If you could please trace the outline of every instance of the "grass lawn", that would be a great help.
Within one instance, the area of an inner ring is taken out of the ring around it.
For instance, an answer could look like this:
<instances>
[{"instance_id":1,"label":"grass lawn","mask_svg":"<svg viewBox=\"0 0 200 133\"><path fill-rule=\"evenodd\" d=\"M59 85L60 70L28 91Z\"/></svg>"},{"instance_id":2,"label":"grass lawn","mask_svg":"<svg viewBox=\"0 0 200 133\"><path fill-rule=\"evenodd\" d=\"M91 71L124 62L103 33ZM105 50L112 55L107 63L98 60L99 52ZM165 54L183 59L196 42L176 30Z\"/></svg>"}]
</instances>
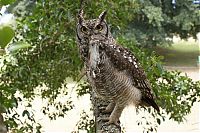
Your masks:
<instances>
[{"instance_id":1,"label":"grass lawn","mask_svg":"<svg viewBox=\"0 0 200 133\"><path fill-rule=\"evenodd\" d=\"M171 66L188 67L196 67L197 65L197 60L199 55L200 57L200 44L194 42L192 43L184 41L180 41L180 42L175 43L171 46L158 46L152 49L155 50L158 55L164 56L164 61L166 66Z\"/></svg>"}]
</instances>

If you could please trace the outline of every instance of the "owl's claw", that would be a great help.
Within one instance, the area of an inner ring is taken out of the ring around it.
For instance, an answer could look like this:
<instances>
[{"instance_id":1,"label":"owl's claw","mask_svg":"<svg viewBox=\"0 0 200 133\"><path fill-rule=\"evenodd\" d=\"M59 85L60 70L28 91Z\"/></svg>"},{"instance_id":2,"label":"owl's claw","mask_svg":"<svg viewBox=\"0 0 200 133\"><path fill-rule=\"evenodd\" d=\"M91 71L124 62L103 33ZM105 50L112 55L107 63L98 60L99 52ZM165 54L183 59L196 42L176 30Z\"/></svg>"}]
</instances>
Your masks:
<instances>
[{"instance_id":1,"label":"owl's claw","mask_svg":"<svg viewBox=\"0 0 200 133\"><path fill-rule=\"evenodd\" d=\"M112 124L118 126L116 127L120 127L120 124L118 120L114 121L115 120L110 120L110 118L109 117L103 118L99 119L100 122L100 120L103 121L109 121L105 123L101 126L107 126Z\"/></svg>"},{"instance_id":2,"label":"owl's claw","mask_svg":"<svg viewBox=\"0 0 200 133\"><path fill-rule=\"evenodd\" d=\"M108 103L110 104L106 107L99 107L99 110L103 113L107 114L108 112L108 114L112 112L115 106L115 103Z\"/></svg>"},{"instance_id":3,"label":"owl's claw","mask_svg":"<svg viewBox=\"0 0 200 133\"><path fill-rule=\"evenodd\" d=\"M104 121L109 121L109 118L107 117L105 118L99 118L98 117L97 122Z\"/></svg>"},{"instance_id":4,"label":"owl's claw","mask_svg":"<svg viewBox=\"0 0 200 133\"><path fill-rule=\"evenodd\" d=\"M101 112L105 110L107 108L105 107L99 107L99 109Z\"/></svg>"},{"instance_id":5,"label":"owl's claw","mask_svg":"<svg viewBox=\"0 0 200 133\"><path fill-rule=\"evenodd\" d=\"M112 110L109 110L105 107L100 107L99 109L101 113L108 114L112 112Z\"/></svg>"},{"instance_id":6,"label":"owl's claw","mask_svg":"<svg viewBox=\"0 0 200 133\"><path fill-rule=\"evenodd\" d=\"M112 124L118 127L120 127L120 125L117 121L115 122L108 121L108 123L107 121L104 125L103 123L103 126L107 126Z\"/></svg>"}]
</instances>

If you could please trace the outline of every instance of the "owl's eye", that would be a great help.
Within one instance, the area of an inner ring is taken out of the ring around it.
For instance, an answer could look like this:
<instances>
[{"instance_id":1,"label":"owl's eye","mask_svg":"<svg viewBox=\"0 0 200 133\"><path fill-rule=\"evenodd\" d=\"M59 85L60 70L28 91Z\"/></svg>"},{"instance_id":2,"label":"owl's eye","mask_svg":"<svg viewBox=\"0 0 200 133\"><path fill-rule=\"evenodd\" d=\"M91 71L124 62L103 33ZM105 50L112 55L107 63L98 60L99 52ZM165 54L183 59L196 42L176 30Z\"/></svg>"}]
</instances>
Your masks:
<instances>
[{"instance_id":1,"label":"owl's eye","mask_svg":"<svg viewBox=\"0 0 200 133\"><path fill-rule=\"evenodd\" d=\"M101 31L103 28L103 26L99 24L96 26L96 30Z\"/></svg>"},{"instance_id":2,"label":"owl's eye","mask_svg":"<svg viewBox=\"0 0 200 133\"><path fill-rule=\"evenodd\" d=\"M87 32L87 28L84 26L82 26L81 29L82 32L86 33Z\"/></svg>"}]
</instances>

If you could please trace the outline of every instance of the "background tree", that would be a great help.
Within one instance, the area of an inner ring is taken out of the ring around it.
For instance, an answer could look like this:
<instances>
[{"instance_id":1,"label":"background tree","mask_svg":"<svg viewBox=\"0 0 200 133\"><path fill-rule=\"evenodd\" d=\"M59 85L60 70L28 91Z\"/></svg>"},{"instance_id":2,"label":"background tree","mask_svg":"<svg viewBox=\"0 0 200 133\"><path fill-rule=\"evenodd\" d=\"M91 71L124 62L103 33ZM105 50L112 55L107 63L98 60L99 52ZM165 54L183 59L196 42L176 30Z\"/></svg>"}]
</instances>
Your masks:
<instances>
[{"instance_id":1,"label":"background tree","mask_svg":"<svg viewBox=\"0 0 200 133\"><path fill-rule=\"evenodd\" d=\"M65 78L70 77L77 81L82 67L82 63L79 58L78 52L75 41L76 32L75 34L76 17L79 7L79 2L72 0L63 1L57 0L39 0L33 8L32 12L26 13L20 16L15 34L15 38L9 43L6 49L8 52L1 55L0 88L0 105L5 108L7 114L5 118L9 128L19 132L40 132L41 125L36 122L31 107L31 102L36 96L44 99L48 99L48 104L43 109L43 113L47 115L52 119L59 117L63 117L74 105L70 99L64 103L56 100L59 96L68 96L68 88L64 87L67 83ZM192 4L192 1L185 0L177 1L175 8L170 1L144 0L137 0L131 1L127 0L121 1L122 0L96 1L86 0L86 4L85 10L88 18L95 18L103 10L108 9L108 13L107 20L111 27L113 33L120 43L123 44L134 52L147 72L147 76L151 82L158 103L162 109L161 114L155 113L150 107L147 110L155 120L155 122L149 122L145 116L141 119L146 119L146 122L142 121L138 121L138 125L145 125L144 131L155 131L158 125L164 120L167 113L171 119L179 122L183 121L185 116L189 113L194 102L199 101L200 89L200 83L193 81L186 76L181 76L179 71L169 72L162 68L161 58L155 55L156 54L140 47L164 44L169 41L165 39L174 35L178 35L182 38L186 38L191 36L195 37L200 25L198 5ZM90 92L89 87L85 84L81 84L77 92L80 96ZM10 46L18 46L16 42L22 42L28 46L24 49L19 49L9 52ZM15 111L22 102L26 109L20 113ZM26 118L25 121L17 119L20 116ZM50 107L55 107L55 111L50 110ZM19 93L23 96L16 96L16 93ZM41 86L46 86L46 88L37 88ZM89 132L93 128L86 128ZM139 109L140 112L146 109ZM23 125L19 123L27 123Z\"/></svg>"}]
</instances>

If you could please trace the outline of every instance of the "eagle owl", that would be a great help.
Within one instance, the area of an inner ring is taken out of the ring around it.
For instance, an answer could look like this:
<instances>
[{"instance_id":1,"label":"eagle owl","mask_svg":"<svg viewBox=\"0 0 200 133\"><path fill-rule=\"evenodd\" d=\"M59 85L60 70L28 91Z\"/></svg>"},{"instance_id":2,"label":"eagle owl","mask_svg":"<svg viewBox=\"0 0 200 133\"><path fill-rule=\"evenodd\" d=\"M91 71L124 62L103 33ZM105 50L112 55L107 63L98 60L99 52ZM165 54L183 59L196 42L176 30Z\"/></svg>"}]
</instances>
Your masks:
<instances>
[{"instance_id":1,"label":"eagle owl","mask_svg":"<svg viewBox=\"0 0 200 133\"><path fill-rule=\"evenodd\" d=\"M131 104L144 106L151 106L159 112L159 108L155 102L151 91L151 87L144 71L141 67L139 63L132 52L118 44L112 36L108 26L105 19L106 11L102 12L97 19L85 20L83 14L83 10L80 10L78 16L77 29L76 27L77 35L77 43L79 48L80 54L85 66L87 78L95 93L104 100L108 100L110 103L103 112L111 112L111 116L107 119L109 124L114 124L118 125L118 121L123 110L127 106Z\"/></svg>"}]
</instances>

